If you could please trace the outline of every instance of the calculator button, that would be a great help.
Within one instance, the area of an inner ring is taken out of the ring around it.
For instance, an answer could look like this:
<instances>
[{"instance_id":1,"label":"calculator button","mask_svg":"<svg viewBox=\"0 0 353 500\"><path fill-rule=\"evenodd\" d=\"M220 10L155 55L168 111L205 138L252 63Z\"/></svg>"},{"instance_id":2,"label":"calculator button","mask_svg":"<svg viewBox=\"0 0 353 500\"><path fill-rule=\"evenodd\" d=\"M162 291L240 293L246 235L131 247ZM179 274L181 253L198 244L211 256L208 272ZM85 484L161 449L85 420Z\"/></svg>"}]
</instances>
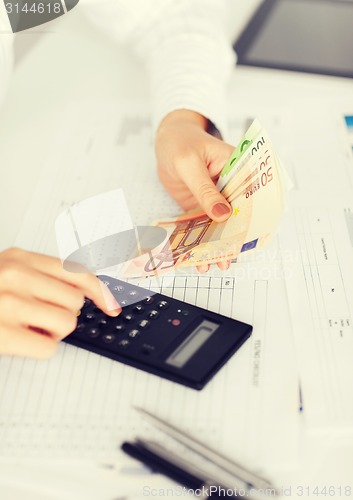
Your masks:
<instances>
[{"instance_id":1,"label":"calculator button","mask_svg":"<svg viewBox=\"0 0 353 500\"><path fill-rule=\"evenodd\" d=\"M130 343L129 340L125 339L121 340L118 344L118 347L122 348L120 349L125 349L129 347Z\"/></svg>"},{"instance_id":2,"label":"calculator button","mask_svg":"<svg viewBox=\"0 0 353 500\"><path fill-rule=\"evenodd\" d=\"M163 301L158 302L157 304L157 308L160 309L164 309L168 308L169 305L168 302L163 300Z\"/></svg>"},{"instance_id":3,"label":"calculator button","mask_svg":"<svg viewBox=\"0 0 353 500\"><path fill-rule=\"evenodd\" d=\"M147 317L151 319L157 319L160 315L160 313L156 310L152 310L148 313Z\"/></svg>"},{"instance_id":4,"label":"calculator button","mask_svg":"<svg viewBox=\"0 0 353 500\"><path fill-rule=\"evenodd\" d=\"M99 336L100 332L98 328L92 328L88 330L88 336L91 338L97 338Z\"/></svg>"},{"instance_id":5,"label":"calculator button","mask_svg":"<svg viewBox=\"0 0 353 500\"><path fill-rule=\"evenodd\" d=\"M119 302L120 306L123 307L129 304L128 300L124 299L120 301Z\"/></svg>"},{"instance_id":6,"label":"calculator button","mask_svg":"<svg viewBox=\"0 0 353 500\"><path fill-rule=\"evenodd\" d=\"M101 327L105 327L109 324L108 323L107 319L103 318L99 320L98 325Z\"/></svg>"},{"instance_id":7,"label":"calculator button","mask_svg":"<svg viewBox=\"0 0 353 500\"><path fill-rule=\"evenodd\" d=\"M148 320L144 319L142 320L138 323L140 327L146 329L150 324L150 322Z\"/></svg>"},{"instance_id":8,"label":"calculator button","mask_svg":"<svg viewBox=\"0 0 353 500\"><path fill-rule=\"evenodd\" d=\"M154 300L152 296L148 296L144 299L144 303L147 304L151 304Z\"/></svg>"},{"instance_id":9,"label":"calculator button","mask_svg":"<svg viewBox=\"0 0 353 500\"><path fill-rule=\"evenodd\" d=\"M114 343L115 338L116 338L114 334L104 334L102 338L103 342L107 343L108 344L112 343L113 341Z\"/></svg>"},{"instance_id":10,"label":"calculator button","mask_svg":"<svg viewBox=\"0 0 353 500\"><path fill-rule=\"evenodd\" d=\"M144 306L143 308L142 304L138 304L134 306L133 311L133 312L137 314L141 314L144 310Z\"/></svg>"},{"instance_id":11,"label":"calculator button","mask_svg":"<svg viewBox=\"0 0 353 500\"><path fill-rule=\"evenodd\" d=\"M134 316L131 314L123 314L122 317L123 318L125 322L129 323L133 321L134 320Z\"/></svg>"},{"instance_id":12,"label":"calculator button","mask_svg":"<svg viewBox=\"0 0 353 500\"><path fill-rule=\"evenodd\" d=\"M79 323L76 328L76 332L78 333L82 333L85 329L86 325L83 323Z\"/></svg>"},{"instance_id":13,"label":"calculator button","mask_svg":"<svg viewBox=\"0 0 353 500\"><path fill-rule=\"evenodd\" d=\"M85 319L89 321L93 321L96 317L95 314L94 314L90 312L88 312L87 314L86 312Z\"/></svg>"},{"instance_id":14,"label":"calculator button","mask_svg":"<svg viewBox=\"0 0 353 500\"><path fill-rule=\"evenodd\" d=\"M128 296L133 297L139 296L138 295L138 291L133 289L134 290L130 290L128 293Z\"/></svg>"},{"instance_id":15,"label":"calculator button","mask_svg":"<svg viewBox=\"0 0 353 500\"><path fill-rule=\"evenodd\" d=\"M134 338L138 336L139 334L140 336L140 331L137 329L133 329L129 332L128 336L129 334L129 337Z\"/></svg>"},{"instance_id":16,"label":"calculator button","mask_svg":"<svg viewBox=\"0 0 353 500\"><path fill-rule=\"evenodd\" d=\"M116 332L119 333L123 332L125 330L125 326L122 324L116 324L114 329L115 329Z\"/></svg>"},{"instance_id":17,"label":"calculator button","mask_svg":"<svg viewBox=\"0 0 353 500\"><path fill-rule=\"evenodd\" d=\"M181 324L181 320L179 319L173 319L172 321L171 319L171 324L174 326L179 326Z\"/></svg>"},{"instance_id":18,"label":"calculator button","mask_svg":"<svg viewBox=\"0 0 353 500\"><path fill-rule=\"evenodd\" d=\"M141 350L142 353L146 355L149 355L153 353L155 349L156 348L152 345L148 344L144 344Z\"/></svg>"},{"instance_id":19,"label":"calculator button","mask_svg":"<svg viewBox=\"0 0 353 500\"><path fill-rule=\"evenodd\" d=\"M90 299L86 298L85 297L83 307L88 307L92 302Z\"/></svg>"},{"instance_id":20,"label":"calculator button","mask_svg":"<svg viewBox=\"0 0 353 500\"><path fill-rule=\"evenodd\" d=\"M122 294L125 289L125 287L121 285L118 285L114 287L113 290L118 293L120 294L121 292Z\"/></svg>"}]
</instances>

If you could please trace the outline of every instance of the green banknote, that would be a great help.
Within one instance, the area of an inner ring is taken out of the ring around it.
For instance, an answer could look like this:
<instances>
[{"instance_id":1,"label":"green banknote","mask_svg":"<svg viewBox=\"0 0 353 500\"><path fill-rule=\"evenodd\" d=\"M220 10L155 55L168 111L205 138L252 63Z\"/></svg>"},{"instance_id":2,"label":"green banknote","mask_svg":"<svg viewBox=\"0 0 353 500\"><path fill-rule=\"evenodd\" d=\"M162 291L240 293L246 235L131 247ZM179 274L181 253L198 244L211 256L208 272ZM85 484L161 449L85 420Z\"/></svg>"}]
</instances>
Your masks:
<instances>
[{"instance_id":1,"label":"green banknote","mask_svg":"<svg viewBox=\"0 0 353 500\"><path fill-rule=\"evenodd\" d=\"M218 189L222 192L223 187L228 183L230 178L231 178L240 171L250 158L252 149L256 144L261 132L262 128L259 120L255 119L235 149L222 170L217 185Z\"/></svg>"}]
</instances>

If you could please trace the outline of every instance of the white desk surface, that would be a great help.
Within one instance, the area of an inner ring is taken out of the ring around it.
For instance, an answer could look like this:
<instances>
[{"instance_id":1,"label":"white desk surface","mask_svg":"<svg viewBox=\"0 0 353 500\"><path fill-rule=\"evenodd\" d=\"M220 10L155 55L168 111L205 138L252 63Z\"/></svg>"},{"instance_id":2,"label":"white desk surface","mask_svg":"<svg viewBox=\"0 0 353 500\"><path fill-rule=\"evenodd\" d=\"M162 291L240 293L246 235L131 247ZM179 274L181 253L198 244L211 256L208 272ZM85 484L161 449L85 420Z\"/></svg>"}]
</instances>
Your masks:
<instances>
[{"instance_id":1,"label":"white desk surface","mask_svg":"<svg viewBox=\"0 0 353 500\"><path fill-rule=\"evenodd\" d=\"M77 17L73 11L72 15L66 16L55 25L56 32L50 32L40 39L20 61L16 69L11 87L0 116L0 158L1 172L0 195L1 233L0 248L4 249L14 243L17 230L23 218L37 180L44 165L50 139L55 129L56 118L63 104L78 99L132 99L147 98L142 71L126 50L116 46ZM353 102L353 83L349 80L237 67L234 72L230 86L231 96L244 102L248 97L262 105L264 99L274 107L286 104L291 99L299 99L301 95L312 96L313 101L325 103L325 99L339 95L348 102ZM353 448L341 443L334 443L330 446L319 442L314 456L326 455L317 466L310 467L310 478L303 469L303 481L323 483L346 484L352 480ZM106 495L99 498L108 498L115 487L114 476L105 471L97 473L96 481L99 488L105 483ZM5 484L0 487L0 496L7 500L23 498L24 491ZM61 498L46 492L40 494L29 488L26 492L26 499ZM19 472L19 479L35 474L32 469ZM33 35L23 32L21 43ZM83 469L77 468L77 479L82 478ZM39 483L42 471L37 472ZM243 13L241 21L249 15ZM251 2L252 9L256 2ZM58 481L54 477L53 484Z\"/></svg>"}]
</instances>

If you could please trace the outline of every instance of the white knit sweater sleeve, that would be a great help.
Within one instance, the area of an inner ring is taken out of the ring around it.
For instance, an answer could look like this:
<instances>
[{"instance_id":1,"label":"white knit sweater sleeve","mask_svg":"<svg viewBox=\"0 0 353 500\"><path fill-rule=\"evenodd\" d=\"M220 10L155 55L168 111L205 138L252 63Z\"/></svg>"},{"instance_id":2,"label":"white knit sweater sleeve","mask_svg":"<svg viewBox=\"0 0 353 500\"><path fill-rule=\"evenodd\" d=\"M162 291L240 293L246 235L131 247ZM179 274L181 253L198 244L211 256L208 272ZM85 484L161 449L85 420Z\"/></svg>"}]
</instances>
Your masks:
<instances>
[{"instance_id":1,"label":"white knit sweater sleeve","mask_svg":"<svg viewBox=\"0 0 353 500\"><path fill-rule=\"evenodd\" d=\"M151 92L153 120L155 129L165 115L174 110L181 109L188 109L196 111L208 118L223 134L226 128L225 111L225 88L231 69L235 63L235 56L225 31L225 20L227 0L81 0L81 6L87 7L86 11L90 18L106 32L112 35L117 41L129 44L147 68Z\"/></svg>"},{"instance_id":2,"label":"white knit sweater sleeve","mask_svg":"<svg viewBox=\"0 0 353 500\"><path fill-rule=\"evenodd\" d=\"M224 136L226 129L226 86L231 70L235 63L235 56L230 43L225 34L224 19L226 2L222 0L176 0L169 2L164 0L165 6L148 25L142 23L139 30L135 32L135 37L131 40L137 53L147 66L150 80L154 127L156 128L165 115L174 110L181 109L188 109L198 112L210 120Z\"/></svg>"}]
</instances>

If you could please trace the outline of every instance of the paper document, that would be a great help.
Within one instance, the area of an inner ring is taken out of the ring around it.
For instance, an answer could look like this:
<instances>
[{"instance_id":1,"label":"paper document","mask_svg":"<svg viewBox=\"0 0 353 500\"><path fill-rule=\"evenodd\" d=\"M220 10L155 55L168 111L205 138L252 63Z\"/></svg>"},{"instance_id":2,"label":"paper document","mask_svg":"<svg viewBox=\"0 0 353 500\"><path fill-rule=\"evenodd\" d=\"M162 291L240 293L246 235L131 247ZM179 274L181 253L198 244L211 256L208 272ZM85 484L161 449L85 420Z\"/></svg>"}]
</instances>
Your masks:
<instances>
[{"instance_id":1,"label":"paper document","mask_svg":"<svg viewBox=\"0 0 353 500\"><path fill-rule=\"evenodd\" d=\"M286 279L293 329L296 342L301 374L306 423L311 430L329 430L338 433L353 433L353 232L353 191L343 192L336 194L328 191L312 198L311 193L292 193L292 211L288 213L281 230L280 239L282 251L293 257L286 261Z\"/></svg>"}]
</instances>

